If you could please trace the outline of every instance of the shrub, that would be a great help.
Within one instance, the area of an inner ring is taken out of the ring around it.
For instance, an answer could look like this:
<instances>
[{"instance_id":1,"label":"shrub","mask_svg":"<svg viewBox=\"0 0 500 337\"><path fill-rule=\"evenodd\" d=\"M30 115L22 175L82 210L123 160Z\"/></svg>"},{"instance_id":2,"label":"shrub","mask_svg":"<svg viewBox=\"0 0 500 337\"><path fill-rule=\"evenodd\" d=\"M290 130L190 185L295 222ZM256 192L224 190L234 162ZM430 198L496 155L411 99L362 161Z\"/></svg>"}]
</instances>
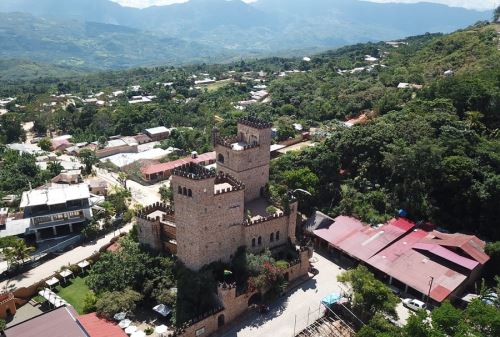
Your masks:
<instances>
[{"instance_id":1,"label":"shrub","mask_svg":"<svg viewBox=\"0 0 500 337\"><path fill-rule=\"evenodd\" d=\"M97 298L94 292L91 292L87 293L83 301L83 311L86 313L88 313L96 311L96 306Z\"/></svg>"},{"instance_id":2,"label":"shrub","mask_svg":"<svg viewBox=\"0 0 500 337\"><path fill-rule=\"evenodd\" d=\"M137 292L130 289L127 289L121 292L117 291L104 293L97 301L95 305L97 314L108 319L112 319L115 314L121 312L133 313L135 311L137 302L142 300L143 296Z\"/></svg>"}]
</instances>

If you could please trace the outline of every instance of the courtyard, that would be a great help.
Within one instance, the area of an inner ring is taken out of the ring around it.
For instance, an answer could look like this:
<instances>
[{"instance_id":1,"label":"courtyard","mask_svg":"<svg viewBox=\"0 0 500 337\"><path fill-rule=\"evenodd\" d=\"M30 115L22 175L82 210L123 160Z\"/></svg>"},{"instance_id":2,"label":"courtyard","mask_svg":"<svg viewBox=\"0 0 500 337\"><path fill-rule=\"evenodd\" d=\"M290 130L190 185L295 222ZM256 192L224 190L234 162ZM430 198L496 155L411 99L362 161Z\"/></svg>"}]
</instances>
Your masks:
<instances>
[{"instance_id":1,"label":"courtyard","mask_svg":"<svg viewBox=\"0 0 500 337\"><path fill-rule=\"evenodd\" d=\"M312 259L314 268L319 269L319 274L289 292L288 296L280 299L273 304L267 314L260 314L254 311L244 316L241 320L237 320L225 331L219 336L228 337L241 337L276 336L291 337L306 327L321 316L323 308L320 307L320 302L322 298L331 293L340 293L342 290L336 280L336 277L345 269L343 269L321 255L315 252Z\"/></svg>"}]
</instances>

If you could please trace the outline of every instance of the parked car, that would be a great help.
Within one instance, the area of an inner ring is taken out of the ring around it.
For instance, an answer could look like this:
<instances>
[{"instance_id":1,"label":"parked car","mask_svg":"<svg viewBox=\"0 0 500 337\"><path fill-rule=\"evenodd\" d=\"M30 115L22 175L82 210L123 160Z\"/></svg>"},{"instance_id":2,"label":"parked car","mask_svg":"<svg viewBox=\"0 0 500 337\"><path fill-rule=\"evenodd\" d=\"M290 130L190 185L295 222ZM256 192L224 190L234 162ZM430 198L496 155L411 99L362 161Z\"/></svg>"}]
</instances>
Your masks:
<instances>
[{"instance_id":1,"label":"parked car","mask_svg":"<svg viewBox=\"0 0 500 337\"><path fill-rule=\"evenodd\" d=\"M426 308L426 304L423 302L419 300L415 299L405 298L407 299L403 299L403 305L408 308L415 311L421 310L425 310Z\"/></svg>"}]
</instances>

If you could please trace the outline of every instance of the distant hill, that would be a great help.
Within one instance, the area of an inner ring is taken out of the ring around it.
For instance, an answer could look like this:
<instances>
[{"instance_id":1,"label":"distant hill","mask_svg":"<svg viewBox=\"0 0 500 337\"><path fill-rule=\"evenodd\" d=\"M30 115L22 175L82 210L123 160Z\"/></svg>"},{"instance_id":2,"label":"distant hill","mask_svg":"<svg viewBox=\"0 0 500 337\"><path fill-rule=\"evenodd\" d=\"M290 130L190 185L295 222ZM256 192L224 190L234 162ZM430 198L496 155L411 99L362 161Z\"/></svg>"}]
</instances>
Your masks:
<instances>
[{"instance_id":1,"label":"distant hill","mask_svg":"<svg viewBox=\"0 0 500 337\"><path fill-rule=\"evenodd\" d=\"M192 0L185 3L141 9L124 7L109 0L0 0L0 12L6 13L0 17L0 58L20 58L43 62L53 62L57 64L105 69L158 64L181 64L197 62L212 62L253 55L283 54L291 50L317 50L362 42L395 39L427 32L449 32L489 18L491 12L482 12L428 3L407 4L377 3L355 0L262 0L249 4L239 0ZM36 16L36 20L27 15L11 14L21 12Z\"/></svg>"},{"instance_id":2,"label":"distant hill","mask_svg":"<svg viewBox=\"0 0 500 337\"><path fill-rule=\"evenodd\" d=\"M188 41L145 32L132 28L121 26L90 22L68 21L64 22L38 18L28 14L16 13L0 13L0 59L21 59L66 66L97 69L126 68L141 65L170 64L182 64L219 59L225 56L221 49L214 48L192 41Z\"/></svg>"}]
</instances>

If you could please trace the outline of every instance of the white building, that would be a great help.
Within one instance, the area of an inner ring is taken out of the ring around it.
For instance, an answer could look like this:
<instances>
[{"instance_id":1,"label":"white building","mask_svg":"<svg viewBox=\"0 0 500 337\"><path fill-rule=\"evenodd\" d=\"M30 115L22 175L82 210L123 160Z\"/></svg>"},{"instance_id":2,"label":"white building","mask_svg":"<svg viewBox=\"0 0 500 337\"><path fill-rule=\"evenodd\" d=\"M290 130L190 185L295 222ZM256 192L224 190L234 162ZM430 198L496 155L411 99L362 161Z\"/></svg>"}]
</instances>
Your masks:
<instances>
[{"instance_id":1,"label":"white building","mask_svg":"<svg viewBox=\"0 0 500 337\"><path fill-rule=\"evenodd\" d=\"M68 234L79 231L84 223L92 219L92 212L91 208L89 186L84 183L74 185L56 184L29 191L23 192L20 205L20 208L23 213L23 218L26 234L34 233L38 241L45 239ZM5 227L9 227L9 222L7 222Z\"/></svg>"}]
</instances>

